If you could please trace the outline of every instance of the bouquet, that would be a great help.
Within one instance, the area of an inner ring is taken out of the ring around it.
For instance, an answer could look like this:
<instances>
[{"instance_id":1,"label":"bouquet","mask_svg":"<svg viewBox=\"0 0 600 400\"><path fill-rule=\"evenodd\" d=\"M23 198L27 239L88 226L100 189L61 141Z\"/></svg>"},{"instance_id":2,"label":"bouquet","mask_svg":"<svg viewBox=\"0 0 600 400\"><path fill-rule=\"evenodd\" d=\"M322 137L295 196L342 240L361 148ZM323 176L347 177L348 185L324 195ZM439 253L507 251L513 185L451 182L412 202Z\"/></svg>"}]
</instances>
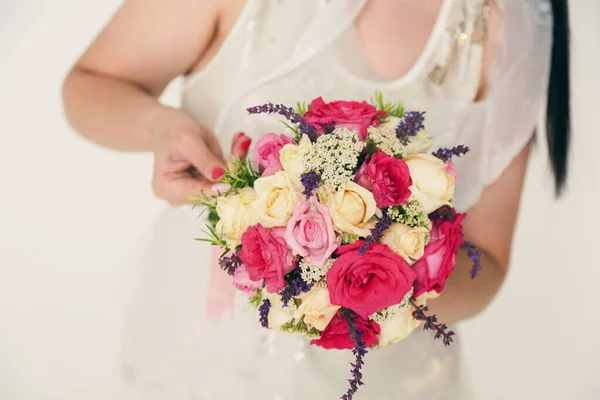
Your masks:
<instances>
[{"instance_id":1,"label":"bouquet","mask_svg":"<svg viewBox=\"0 0 600 400\"><path fill-rule=\"evenodd\" d=\"M383 347L402 340L421 324L448 345L452 342L454 333L427 312L426 300L442 294L447 279L453 271L459 246L466 246L475 264L472 275L476 275L480 267L478 250L463 240L461 221L466 217L453 209L453 195L457 179L452 157L465 155L469 149L463 146L429 152L434 140L424 130L425 112L405 111L402 105L385 102L378 92L374 102L338 101L326 103L321 97L295 108L271 104L248 108L250 114L268 113L281 115L290 134L267 133L255 144L254 161L238 160L231 162L224 176L225 193L198 200L209 209L208 242L223 249L219 264L232 278L234 286L248 296L262 327L308 337L311 344L328 349L351 349L356 358L351 371L350 387L341 399L350 399L362 383L361 369L368 348Z\"/></svg>"}]
</instances>

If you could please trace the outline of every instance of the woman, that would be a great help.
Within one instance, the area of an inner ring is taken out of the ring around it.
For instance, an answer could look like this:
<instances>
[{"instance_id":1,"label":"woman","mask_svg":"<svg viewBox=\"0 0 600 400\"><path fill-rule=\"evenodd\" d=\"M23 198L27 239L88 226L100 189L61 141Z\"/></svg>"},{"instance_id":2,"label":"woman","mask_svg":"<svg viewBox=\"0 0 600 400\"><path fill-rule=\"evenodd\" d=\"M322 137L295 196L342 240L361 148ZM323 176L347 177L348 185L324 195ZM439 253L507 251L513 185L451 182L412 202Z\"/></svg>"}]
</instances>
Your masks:
<instances>
[{"instance_id":1,"label":"woman","mask_svg":"<svg viewBox=\"0 0 600 400\"><path fill-rule=\"evenodd\" d=\"M225 3L217 0L128 0L83 56L64 83L64 97L68 118L78 132L99 144L121 150L154 152L155 164L153 186L155 194L175 206L184 205L188 196L213 189L223 174L225 148L231 147L232 156L245 157L253 139L268 129L281 130L281 125L271 117L245 115L245 107L269 102L293 104L319 96L329 99L369 99L377 89L389 100L403 100L408 109L427 111L427 129L440 147L466 143L474 150L456 163L460 177L456 197L457 209L470 213L465 223L466 238L484 250L484 271L475 282L468 277L469 259L461 252L456 269L443 295L430 305L441 320L454 322L476 315L490 302L505 277L530 145L540 111L547 105L548 137L557 190L564 184L569 125L567 19L566 1L522 0L371 0L231 0ZM240 301L232 317L210 322L203 317L208 289L208 247L189 239L198 236L203 223L186 207L168 207L157 221L152 238L143 247L143 270L136 302L128 319L124 375L131 392L143 399L333 399L345 390L348 354L306 347L306 342L259 330L254 314ZM367 382L357 399L467 399L455 346L446 349L426 332L417 332L401 343L370 355L364 372ZM170 80L185 74L181 110L161 106L157 99Z\"/></svg>"}]
</instances>

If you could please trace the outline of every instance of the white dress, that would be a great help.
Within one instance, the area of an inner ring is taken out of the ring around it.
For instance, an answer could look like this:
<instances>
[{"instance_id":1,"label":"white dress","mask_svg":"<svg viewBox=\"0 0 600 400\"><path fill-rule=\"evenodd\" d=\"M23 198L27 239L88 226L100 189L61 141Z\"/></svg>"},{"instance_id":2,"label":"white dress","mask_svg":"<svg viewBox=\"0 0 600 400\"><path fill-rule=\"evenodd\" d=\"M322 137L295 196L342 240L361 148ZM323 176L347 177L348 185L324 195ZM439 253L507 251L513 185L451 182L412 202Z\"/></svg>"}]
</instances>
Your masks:
<instances>
[{"instance_id":1,"label":"white dress","mask_svg":"<svg viewBox=\"0 0 600 400\"><path fill-rule=\"evenodd\" d=\"M373 98L375 90L381 90L387 100L403 100L408 110L426 110L426 130L435 137L437 146L469 145L473 152L456 163L459 175L456 197L457 209L468 210L478 199L483 188L498 177L531 136L544 105L548 78L552 20L547 1L513 0L498 1L504 15L496 58L488 77L490 90L483 101L473 103L479 84L486 19L486 0L445 0L424 51L410 71L394 82L380 81L364 61L352 24L366 0L249 0L238 21L213 61L203 70L187 78L182 92L182 106L217 134L225 152L236 132L243 131L255 138L269 131L282 132L282 125L276 117L246 114L246 107L271 102L291 105L314 98L360 100ZM232 317L209 322L205 317L209 276L210 249L206 244L191 240L202 235L203 220L188 207L166 208L133 258L141 263L139 283L125 326L123 380L131 398L150 400L262 400L337 399L346 390L351 358L350 352L328 351L308 346L305 340L263 330L242 296L237 299ZM417 331L403 342L367 354L364 383L355 399L449 400L468 399L459 358L460 332L455 345L446 348L428 332Z\"/></svg>"}]
</instances>

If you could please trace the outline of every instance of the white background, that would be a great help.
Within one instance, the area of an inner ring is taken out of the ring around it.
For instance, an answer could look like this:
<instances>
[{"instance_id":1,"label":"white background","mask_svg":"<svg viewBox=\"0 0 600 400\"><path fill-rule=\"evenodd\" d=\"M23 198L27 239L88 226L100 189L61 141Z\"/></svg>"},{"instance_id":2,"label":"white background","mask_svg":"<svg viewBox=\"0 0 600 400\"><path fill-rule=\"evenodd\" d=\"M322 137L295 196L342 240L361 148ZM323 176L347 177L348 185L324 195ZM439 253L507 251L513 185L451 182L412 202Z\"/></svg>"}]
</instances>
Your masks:
<instances>
[{"instance_id":1,"label":"white background","mask_svg":"<svg viewBox=\"0 0 600 400\"><path fill-rule=\"evenodd\" d=\"M134 274L121 267L129 248L162 206L150 193L151 158L146 155L127 155L105 150L84 141L69 129L63 117L60 99L60 83L72 63L118 6L118 0L0 0L0 400L88 400L116 398L117 354L123 295L127 294ZM471 379L478 399L600 399L600 334L599 297L600 271L598 226L600 222L598 100L600 85L599 25L600 3L594 0L579 0L572 3L573 42L574 146L568 194L558 203L551 198L551 179L545 159L544 142L539 143L531 161L516 238L512 269L501 294L483 315L465 324L460 334ZM167 102L177 102L176 84L166 95Z\"/></svg>"}]
</instances>

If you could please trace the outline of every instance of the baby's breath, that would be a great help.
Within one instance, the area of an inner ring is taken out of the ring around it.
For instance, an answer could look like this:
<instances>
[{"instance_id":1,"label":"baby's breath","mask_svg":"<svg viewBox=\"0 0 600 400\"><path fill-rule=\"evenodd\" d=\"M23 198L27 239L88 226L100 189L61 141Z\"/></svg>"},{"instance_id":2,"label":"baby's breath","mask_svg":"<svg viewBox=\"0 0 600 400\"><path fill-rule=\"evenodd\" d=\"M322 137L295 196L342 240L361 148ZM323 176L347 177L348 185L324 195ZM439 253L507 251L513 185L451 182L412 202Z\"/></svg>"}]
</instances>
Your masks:
<instances>
[{"instance_id":1,"label":"baby's breath","mask_svg":"<svg viewBox=\"0 0 600 400\"><path fill-rule=\"evenodd\" d=\"M360 141L356 132L348 130L347 128L336 128L332 134L324 135L320 136L312 147L310 152L304 157L305 166L307 171L313 171L320 175L322 186L335 190L339 189L352 179L361 151L365 148L365 143Z\"/></svg>"},{"instance_id":2,"label":"baby's breath","mask_svg":"<svg viewBox=\"0 0 600 400\"><path fill-rule=\"evenodd\" d=\"M391 306L383 310L378 311L373 314L369 316L369 319L376 322L380 324L384 322L395 318L400 315L405 313L409 309L411 305L410 300L413 294L413 289L411 289L404 297L400 303L396 305Z\"/></svg>"},{"instance_id":3,"label":"baby's breath","mask_svg":"<svg viewBox=\"0 0 600 400\"><path fill-rule=\"evenodd\" d=\"M319 267L307 264L303 259L300 263L301 277L305 282L310 284L319 282L324 278L328 271L334 263L334 259L328 259L323 266Z\"/></svg>"},{"instance_id":4,"label":"baby's breath","mask_svg":"<svg viewBox=\"0 0 600 400\"><path fill-rule=\"evenodd\" d=\"M387 214L396 222L413 227L424 227L430 231L432 227L431 221L427 214L423 210L422 206L418 200L410 200L407 204L388 208Z\"/></svg>"},{"instance_id":5,"label":"baby's breath","mask_svg":"<svg viewBox=\"0 0 600 400\"><path fill-rule=\"evenodd\" d=\"M404 148L400 140L396 136L396 130L400 121L400 119L396 117L388 117L388 119L383 123L376 127L369 127L367 132L369 139L375 146L378 149L393 157L402 158L406 156Z\"/></svg>"}]
</instances>

